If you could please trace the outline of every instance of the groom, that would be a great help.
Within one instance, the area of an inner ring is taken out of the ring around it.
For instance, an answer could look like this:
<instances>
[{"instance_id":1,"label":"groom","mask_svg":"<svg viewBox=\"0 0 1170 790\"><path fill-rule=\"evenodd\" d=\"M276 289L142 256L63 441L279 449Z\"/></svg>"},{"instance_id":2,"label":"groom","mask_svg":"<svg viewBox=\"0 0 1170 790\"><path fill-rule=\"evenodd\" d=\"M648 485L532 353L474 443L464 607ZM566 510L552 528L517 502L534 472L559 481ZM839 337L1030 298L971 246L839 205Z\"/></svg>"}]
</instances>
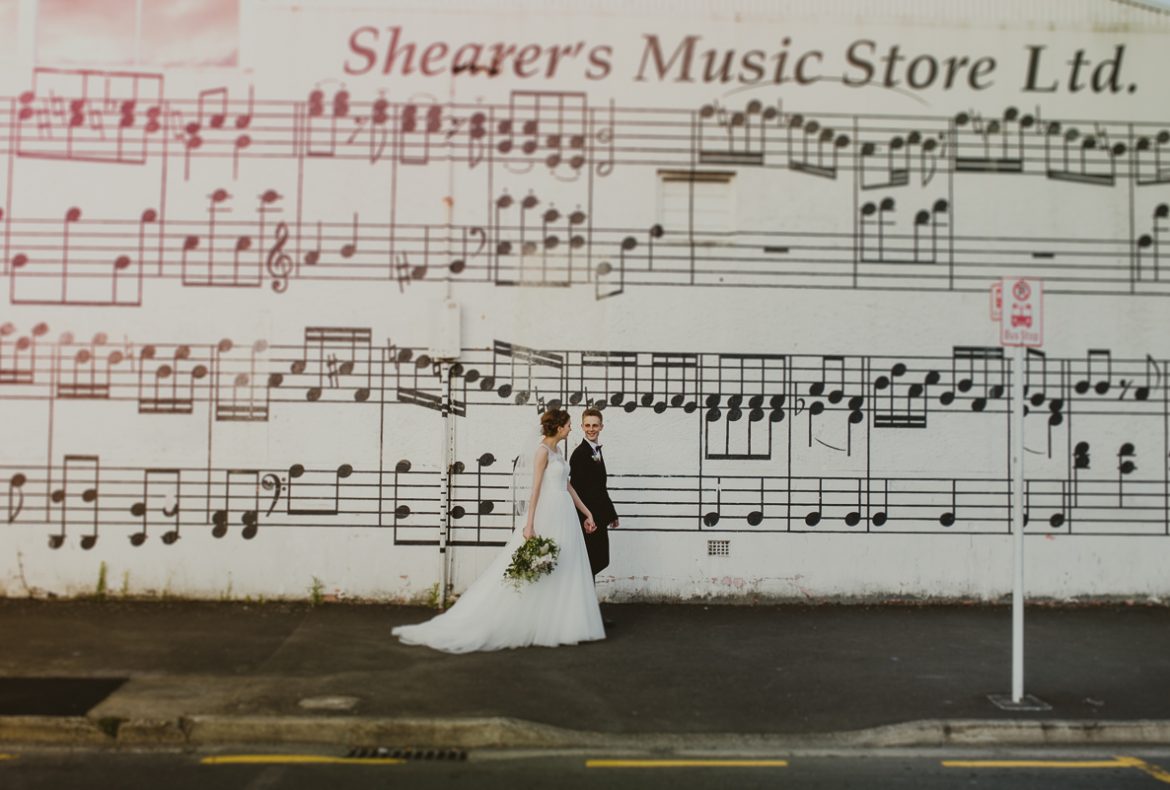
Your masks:
<instances>
[{"instance_id":1,"label":"groom","mask_svg":"<svg viewBox=\"0 0 1170 790\"><path fill-rule=\"evenodd\" d=\"M569 458L572 484L582 501L591 513L596 527L593 531L586 530L584 536L592 572L595 576L609 565L609 550L608 529L615 529L620 526L617 514L607 490L607 473L599 437L603 427L602 413L591 407L584 410L582 417L582 429L585 437ZM578 512L584 530L584 516Z\"/></svg>"}]
</instances>

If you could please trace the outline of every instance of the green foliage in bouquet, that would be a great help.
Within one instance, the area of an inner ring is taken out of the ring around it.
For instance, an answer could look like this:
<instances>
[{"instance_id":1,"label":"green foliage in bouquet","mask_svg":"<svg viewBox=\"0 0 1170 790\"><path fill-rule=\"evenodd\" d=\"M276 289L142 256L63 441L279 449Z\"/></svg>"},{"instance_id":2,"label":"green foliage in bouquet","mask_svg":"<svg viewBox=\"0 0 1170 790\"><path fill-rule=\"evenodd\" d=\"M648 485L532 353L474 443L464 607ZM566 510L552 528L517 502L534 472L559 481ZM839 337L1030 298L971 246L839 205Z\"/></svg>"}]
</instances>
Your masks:
<instances>
[{"instance_id":1,"label":"green foliage in bouquet","mask_svg":"<svg viewBox=\"0 0 1170 790\"><path fill-rule=\"evenodd\" d=\"M534 582L554 569L559 555L559 548L552 539L538 536L528 539L514 551L511 563L505 571L504 576L518 591L524 584Z\"/></svg>"}]
</instances>

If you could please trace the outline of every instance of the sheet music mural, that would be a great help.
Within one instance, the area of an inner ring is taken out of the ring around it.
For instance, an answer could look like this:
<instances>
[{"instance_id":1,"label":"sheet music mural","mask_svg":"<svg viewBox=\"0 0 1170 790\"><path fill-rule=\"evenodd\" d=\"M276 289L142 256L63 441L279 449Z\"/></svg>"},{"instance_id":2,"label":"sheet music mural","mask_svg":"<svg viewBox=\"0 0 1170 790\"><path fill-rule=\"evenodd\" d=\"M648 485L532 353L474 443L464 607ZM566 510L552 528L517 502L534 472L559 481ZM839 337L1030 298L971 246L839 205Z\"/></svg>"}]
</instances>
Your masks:
<instances>
[{"instance_id":1,"label":"sheet music mural","mask_svg":"<svg viewBox=\"0 0 1170 790\"><path fill-rule=\"evenodd\" d=\"M621 528L603 595L997 595L1008 587L1012 413L1024 409L1026 523L1044 595L1165 593L1170 539L1170 404L1162 252L1170 249L1170 118L1163 118L1166 20L1150 12L1103 3L1097 14L1130 21L1132 33L1086 32L1094 12L1052 8L1057 30L923 27L826 22L810 3L736 23L700 2L673 20L633 3L625 33L593 9L551 13L513 2L452 28L448 14L245 1L210 14L215 30L239 24L241 51L209 65L163 65L158 40L134 57L21 61L9 68L0 127L4 316L0 323L1 465L7 554L0 585L6 594L86 590L103 562L123 575L126 592L299 595L315 575L339 593L398 598L426 595L444 562L460 589L512 530L510 475L518 438L546 407L603 408ZM1006 275L1043 279L1051 342L1014 370L988 318L988 289ZM454 349L443 350L435 312L454 303L462 321ZM1009 402L1012 376L1024 377L1025 404ZM732 552L709 552L708 540L730 541Z\"/></svg>"}]
</instances>

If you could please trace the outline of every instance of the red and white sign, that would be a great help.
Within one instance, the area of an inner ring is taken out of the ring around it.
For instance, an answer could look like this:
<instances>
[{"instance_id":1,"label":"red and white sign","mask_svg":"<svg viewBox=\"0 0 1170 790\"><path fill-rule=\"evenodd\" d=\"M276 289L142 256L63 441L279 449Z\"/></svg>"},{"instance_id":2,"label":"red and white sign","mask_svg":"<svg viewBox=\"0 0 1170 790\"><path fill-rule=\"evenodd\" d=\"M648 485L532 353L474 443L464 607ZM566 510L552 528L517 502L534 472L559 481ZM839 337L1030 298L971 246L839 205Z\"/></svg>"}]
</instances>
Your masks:
<instances>
[{"instance_id":1,"label":"red and white sign","mask_svg":"<svg viewBox=\"0 0 1170 790\"><path fill-rule=\"evenodd\" d=\"M992 284L990 291L990 314L991 320L996 322L1000 321L1002 317L1003 291L1002 281Z\"/></svg>"},{"instance_id":2,"label":"red and white sign","mask_svg":"<svg viewBox=\"0 0 1170 790\"><path fill-rule=\"evenodd\" d=\"M1000 324L1000 344L1006 346L1040 347L1043 341L1043 290L1042 281L1038 279L1018 278L1004 278L999 285L1002 302L999 318Z\"/></svg>"}]
</instances>

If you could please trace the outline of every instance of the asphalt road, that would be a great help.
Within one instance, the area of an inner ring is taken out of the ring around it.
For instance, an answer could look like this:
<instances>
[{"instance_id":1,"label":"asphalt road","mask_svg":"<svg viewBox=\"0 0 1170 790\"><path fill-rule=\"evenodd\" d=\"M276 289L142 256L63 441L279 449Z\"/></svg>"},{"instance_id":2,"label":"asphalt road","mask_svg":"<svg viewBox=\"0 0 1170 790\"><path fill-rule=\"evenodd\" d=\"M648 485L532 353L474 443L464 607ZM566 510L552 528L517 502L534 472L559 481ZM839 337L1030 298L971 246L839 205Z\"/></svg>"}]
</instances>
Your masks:
<instances>
[{"instance_id":1,"label":"asphalt road","mask_svg":"<svg viewBox=\"0 0 1170 790\"><path fill-rule=\"evenodd\" d=\"M303 790L384 787L502 790L516 788L628 788L672 790L714 787L827 790L862 788L868 790L978 788L1001 790L1154 790L1170 783L1170 750L1148 750L1118 754L1102 752L1014 753L871 752L839 755L727 756L540 754L476 752L461 760L354 761L324 750L277 753L260 750L195 753L152 754L36 751L0 753L0 786L7 790L134 790L141 788L176 790ZM310 759L342 761L322 764L305 763Z\"/></svg>"},{"instance_id":2,"label":"asphalt road","mask_svg":"<svg viewBox=\"0 0 1170 790\"><path fill-rule=\"evenodd\" d=\"M987 695L1011 690L1010 608L997 606L924 605L890 606L735 606L627 604L604 607L617 624L607 640L571 648L542 648L455 655L402 645L389 636L391 627L433 616L423 608L365 605L226 604L185 602L47 602L0 599L0 678L9 678L26 700L79 702L79 688L56 683L56 694L19 687L37 680L128 680L95 707L81 705L90 717L165 722L187 717L255 717L272 723L275 741L281 719L306 715L305 701L343 697L353 700L347 714L372 719L450 720L503 717L570 730L623 736L721 733L803 737L923 721L976 720L997 723L1061 721L1124 722L1170 719L1170 606L1036 607L1028 611L1027 690L1052 708L1023 715L994 708ZM15 715L20 707L5 708L0 687L0 714Z\"/></svg>"}]
</instances>

